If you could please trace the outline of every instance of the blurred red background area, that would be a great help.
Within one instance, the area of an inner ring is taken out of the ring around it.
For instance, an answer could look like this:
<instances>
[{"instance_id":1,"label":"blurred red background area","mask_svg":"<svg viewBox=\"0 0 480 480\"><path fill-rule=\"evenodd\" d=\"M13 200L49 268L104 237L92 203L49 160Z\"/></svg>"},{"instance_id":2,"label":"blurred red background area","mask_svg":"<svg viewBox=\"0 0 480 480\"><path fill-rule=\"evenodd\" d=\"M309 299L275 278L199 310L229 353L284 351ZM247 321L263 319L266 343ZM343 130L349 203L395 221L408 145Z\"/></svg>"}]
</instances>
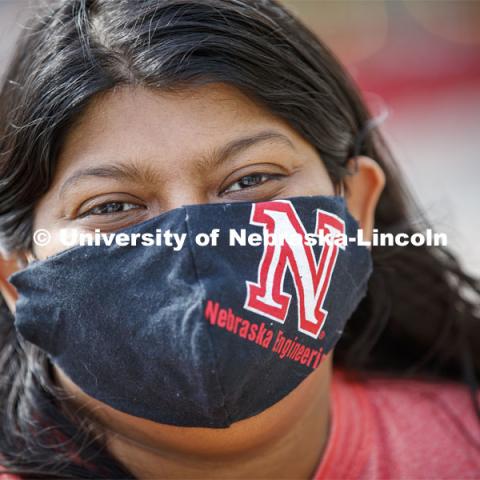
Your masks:
<instances>
[{"instance_id":1,"label":"blurred red background area","mask_svg":"<svg viewBox=\"0 0 480 480\"><path fill-rule=\"evenodd\" d=\"M363 89L381 94L385 100L394 101L400 96L421 94L428 95L449 88L457 88L461 85L478 87L480 80L480 1L445 1L441 0L419 1L308 1L298 0L284 2L306 22L332 49L350 69Z\"/></svg>"},{"instance_id":2,"label":"blurred red background area","mask_svg":"<svg viewBox=\"0 0 480 480\"><path fill-rule=\"evenodd\" d=\"M358 83L373 114L384 119L381 126L399 163L424 210L438 231L446 232L451 246L460 256L467 270L478 275L480 268L480 74L480 1L446 0L391 0L387 1L341 0L282 0L286 5L305 22L334 52L347 67ZM0 0L0 69L4 68L11 51L14 40L25 17L38 2L34 0Z\"/></svg>"}]
</instances>

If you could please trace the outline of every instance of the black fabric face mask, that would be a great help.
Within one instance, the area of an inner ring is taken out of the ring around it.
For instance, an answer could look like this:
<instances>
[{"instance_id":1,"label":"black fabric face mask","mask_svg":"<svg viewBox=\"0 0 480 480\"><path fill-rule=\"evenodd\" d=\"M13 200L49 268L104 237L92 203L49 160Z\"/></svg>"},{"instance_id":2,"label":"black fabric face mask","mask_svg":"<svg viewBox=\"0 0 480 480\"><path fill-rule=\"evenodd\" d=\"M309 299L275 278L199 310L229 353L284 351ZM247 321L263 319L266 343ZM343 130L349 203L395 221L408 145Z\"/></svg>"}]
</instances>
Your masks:
<instances>
[{"instance_id":1,"label":"black fabric face mask","mask_svg":"<svg viewBox=\"0 0 480 480\"><path fill-rule=\"evenodd\" d=\"M10 278L19 293L15 322L18 332L28 341L38 346L87 394L125 413L166 424L196 427L227 427L232 423L260 413L282 399L311 374L340 338L346 322L364 296L372 266L368 248L349 242L343 246L328 241L322 246L289 241L289 233L297 233L307 240L308 234L343 232L349 237L356 237L358 225L348 212L343 197L312 196L253 203L191 205L178 208L122 231L128 233L155 233L159 229L187 235L184 247L177 250L167 246L76 246L46 259L36 261ZM262 242L257 246L230 246L230 228L237 232L284 235L285 243ZM210 231L220 229L217 246L199 246L195 240L197 233Z\"/></svg>"}]
</instances>

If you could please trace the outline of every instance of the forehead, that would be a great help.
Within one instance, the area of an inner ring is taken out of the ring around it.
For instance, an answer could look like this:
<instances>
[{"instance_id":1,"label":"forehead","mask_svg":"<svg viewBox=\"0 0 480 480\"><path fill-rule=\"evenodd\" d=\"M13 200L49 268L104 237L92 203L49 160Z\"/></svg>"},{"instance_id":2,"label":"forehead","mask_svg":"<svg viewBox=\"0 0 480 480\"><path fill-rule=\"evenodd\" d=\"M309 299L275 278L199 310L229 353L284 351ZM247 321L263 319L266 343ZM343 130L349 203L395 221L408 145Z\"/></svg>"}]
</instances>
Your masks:
<instances>
[{"instance_id":1,"label":"forehead","mask_svg":"<svg viewBox=\"0 0 480 480\"><path fill-rule=\"evenodd\" d=\"M92 101L66 137L60 153L60 168L65 169L72 163L86 157L90 154L99 155L106 154L110 157L130 153L135 156L158 155L160 147L164 162L180 153L186 157L201 150L211 148L245 131L268 125L293 134L288 125L262 108L235 88L224 84L210 84L201 87L171 92L167 92L139 87L124 87L113 90L99 96Z\"/></svg>"}]
</instances>

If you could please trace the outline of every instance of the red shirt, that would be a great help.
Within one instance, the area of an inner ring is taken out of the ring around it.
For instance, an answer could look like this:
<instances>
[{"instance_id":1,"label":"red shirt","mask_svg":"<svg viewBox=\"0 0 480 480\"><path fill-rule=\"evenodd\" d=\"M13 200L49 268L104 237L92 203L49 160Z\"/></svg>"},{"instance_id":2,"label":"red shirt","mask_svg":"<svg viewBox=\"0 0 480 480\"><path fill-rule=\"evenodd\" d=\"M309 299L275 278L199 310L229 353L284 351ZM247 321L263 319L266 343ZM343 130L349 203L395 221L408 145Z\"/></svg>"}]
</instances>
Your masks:
<instances>
[{"instance_id":1,"label":"red shirt","mask_svg":"<svg viewBox=\"0 0 480 480\"><path fill-rule=\"evenodd\" d=\"M421 381L393 379L371 379L364 381L349 380L345 373L335 372L332 389L332 420L329 439L321 462L314 476L314 480L366 479L370 480L379 479L480 479L480 421L475 413L469 391L464 386L448 382L437 383Z\"/></svg>"}]
</instances>

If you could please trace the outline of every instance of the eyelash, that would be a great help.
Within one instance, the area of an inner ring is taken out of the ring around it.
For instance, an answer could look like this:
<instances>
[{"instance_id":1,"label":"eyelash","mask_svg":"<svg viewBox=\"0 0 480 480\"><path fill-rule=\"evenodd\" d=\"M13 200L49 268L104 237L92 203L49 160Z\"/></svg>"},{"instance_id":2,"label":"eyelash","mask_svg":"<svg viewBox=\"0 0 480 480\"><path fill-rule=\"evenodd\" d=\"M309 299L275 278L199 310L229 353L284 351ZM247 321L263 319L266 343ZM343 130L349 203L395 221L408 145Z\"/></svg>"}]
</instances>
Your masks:
<instances>
[{"instance_id":1,"label":"eyelash","mask_svg":"<svg viewBox=\"0 0 480 480\"><path fill-rule=\"evenodd\" d=\"M281 174L255 173L251 174L245 175L225 189L220 194L222 195L234 192L238 192L244 190L254 188L263 184L270 180L285 176ZM106 202L95 206L80 215L79 218L83 218L92 215L98 216L105 215L113 215L140 208L140 206L129 202L124 202L113 201L109 202ZM249 185L229 192L229 189L236 184L249 177L259 178L266 177L268 178L254 185ZM113 205L123 207L127 204L130 208L125 209L121 208L120 210L107 212L102 212L102 208L103 210ZM97 211L97 213L93 212Z\"/></svg>"},{"instance_id":2,"label":"eyelash","mask_svg":"<svg viewBox=\"0 0 480 480\"><path fill-rule=\"evenodd\" d=\"M139 208L139 205L136 205L129 202L120 202L112 201L110 202L106 202L98 205L79 215L79 218L83 218L92 215L112 215L117 213L121 213ZM95 210L100 210L112 205L118 205L123 206L127 205L133 208L123 209L114 212L94 213Z\"/></svg>"},{"instance_id":3,"label":"eyelash","mask_svg":"<svg viewBox=\"0 0 480 480\"><path fill-rule=\"evenodd\" d=\"M273 179L277 179L286 176L281 174L259 173L255 173L251 174L245 175L235 182L221 192L222 195L226 193L232 193L227 190L234 185L239 183L246 178L251 177L268 177L268 179L261 182L255 185L248 185L243 188L240 188L236 190L232 190L237 192L239 191L257 187L258 186L262 185L268 181Z\"/></svg>"}]
</instances>

